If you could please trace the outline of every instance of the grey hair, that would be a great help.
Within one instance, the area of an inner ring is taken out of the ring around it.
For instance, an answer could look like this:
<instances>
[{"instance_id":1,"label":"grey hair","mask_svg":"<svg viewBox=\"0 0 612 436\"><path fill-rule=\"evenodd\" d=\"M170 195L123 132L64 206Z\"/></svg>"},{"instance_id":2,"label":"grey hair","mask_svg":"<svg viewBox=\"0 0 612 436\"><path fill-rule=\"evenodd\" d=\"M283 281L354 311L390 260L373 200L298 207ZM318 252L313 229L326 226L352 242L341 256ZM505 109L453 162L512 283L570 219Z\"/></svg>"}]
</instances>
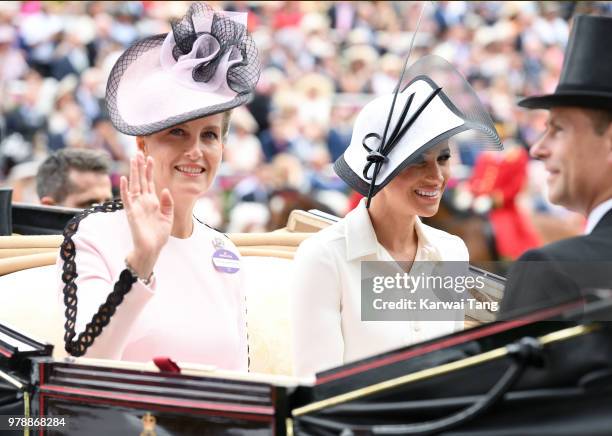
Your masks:
<instances>
[{"instance_id":1,"label":"grey hair","mask_svg":"<svg viewBox=\"0 0 612 436\"><path fill-rule=\"evenodd\" d=\"M111 162L109 157L104 153L96 150L76 148L69 148L60 150L48 156L40 166L37 173L36 180L37 193L40 199L46 196L52 197L56 202L61 202L69 195L74 192L75 187L71 182L69 178L70 170L74 170L86 172L93 172L103 174L109 174Z\"/></svg>"}]
</instances>

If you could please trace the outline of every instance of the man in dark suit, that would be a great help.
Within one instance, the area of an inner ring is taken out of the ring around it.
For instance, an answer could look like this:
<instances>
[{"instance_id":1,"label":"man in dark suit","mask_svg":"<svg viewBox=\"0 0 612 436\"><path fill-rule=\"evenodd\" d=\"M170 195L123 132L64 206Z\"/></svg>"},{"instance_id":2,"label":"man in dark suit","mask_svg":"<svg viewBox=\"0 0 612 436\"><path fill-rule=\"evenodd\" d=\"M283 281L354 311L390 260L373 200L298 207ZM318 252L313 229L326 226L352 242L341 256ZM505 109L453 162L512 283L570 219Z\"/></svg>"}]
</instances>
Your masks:
<instances>
[{"instance_id":1,"label":"man in dark suit","mask_svg":"<svg viewBox=\"0 0 612 436\"><path fill-rule=\"evenodd\" d=\"M556 242L524 253L510 271L499 315L504 318L579 297L586 290L594 288L612 289L612 56L609 37L612 33L612 17L578 16L574 21L559 83L554 94L525 98L518 105L532 109L549 109L548 128L544 136L530 148L530 156L543 161L548 172L547 184L551 201L587 216L587 225L584 235Z\"/></svg>"}]
</instances>

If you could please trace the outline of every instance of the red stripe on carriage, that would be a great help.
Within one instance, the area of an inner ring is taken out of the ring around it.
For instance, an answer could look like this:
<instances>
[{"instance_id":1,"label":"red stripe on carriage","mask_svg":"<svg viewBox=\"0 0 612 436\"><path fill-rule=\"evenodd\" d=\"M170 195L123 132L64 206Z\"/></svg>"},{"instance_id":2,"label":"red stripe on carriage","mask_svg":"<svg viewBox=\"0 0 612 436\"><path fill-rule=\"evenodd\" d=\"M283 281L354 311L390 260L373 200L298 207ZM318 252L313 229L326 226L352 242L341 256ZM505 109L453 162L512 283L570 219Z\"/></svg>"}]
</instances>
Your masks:
<instances>
[{"instance_id":1,"label":"red stripe on carriage","mask_svg":"<svg viewBox=\"0 0 612 436\"><path fill-rule=\"evenodd\" d=\"M150 405L169 406L186 409L199 409L220 412L219 415L240 414L244 419L244 415L251 415L253 420L270 421L274 415L274 408L269 406L252 406L212 403L202 401L184 400L145 395L119 393L117 392L107 392L96 390L67 387L55 385L40 385L41 396L54 397L68 399L72 398L61 394L77 395L98 398L100 400L94 400L87 397L87 403L94 402L108 404L133 403Z\"/></svg>"}]
</instances>

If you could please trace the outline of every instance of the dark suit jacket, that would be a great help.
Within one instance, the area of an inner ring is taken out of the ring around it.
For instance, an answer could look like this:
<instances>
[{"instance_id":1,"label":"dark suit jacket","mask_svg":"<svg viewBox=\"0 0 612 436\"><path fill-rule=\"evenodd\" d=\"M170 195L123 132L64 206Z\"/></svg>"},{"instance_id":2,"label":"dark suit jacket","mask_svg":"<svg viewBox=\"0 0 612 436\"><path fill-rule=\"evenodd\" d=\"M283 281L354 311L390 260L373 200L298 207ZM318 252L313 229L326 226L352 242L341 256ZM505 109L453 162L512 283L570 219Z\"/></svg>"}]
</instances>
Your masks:
<instances>
[{"instance_id":1,"label":"dark suit jacket","mask_svg":"<svg viewBox=\"0 0 612 436\"><path fill-rule=\"evenodd\" d=\"M590 234L563 240L524 253L510 269L498 318L505 318L578 298L584 290L596 288L612 289L612 209L602 218Z\"/></svg>"}]
</instances>

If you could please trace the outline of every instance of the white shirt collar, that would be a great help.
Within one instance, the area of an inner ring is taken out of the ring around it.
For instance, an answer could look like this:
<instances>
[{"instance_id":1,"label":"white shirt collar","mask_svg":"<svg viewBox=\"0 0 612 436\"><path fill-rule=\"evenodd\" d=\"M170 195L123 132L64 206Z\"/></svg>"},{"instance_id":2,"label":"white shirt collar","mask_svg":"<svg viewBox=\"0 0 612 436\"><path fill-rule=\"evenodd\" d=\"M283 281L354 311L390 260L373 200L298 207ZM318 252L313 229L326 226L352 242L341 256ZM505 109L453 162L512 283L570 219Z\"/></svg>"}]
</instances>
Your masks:
<instances>
[{"instance_id":1,"label":"white shirt collar","mask_svg":"<svg viewBox=\"0 0 612 436\"><path fill-rule=\"evenodd\" d=\"M585 234L590 234L599 222L608 211L612 209L612 198L601 203L592 210L587 219L587 224L585 230Z\"/></svg>"},{"instance_id":2,"label":"white shirt collar","mask_svg":"<svg viewBox=\"0 0 612 436\"><path fill-rule=\"evenodd\" d=\"M362 199L356 208L347 214L345 218L346 226L346 235L345 233L346 244L347 260L351 261L364 256L375 254L379 255L382 247L377 240L375 232L368 212L365 206L365 199ZM415 224L418 240L419 250L423 250L426 254L434 254L438 251L427 236L425 226L421 223L420 219L416 217Z\"/></svg>"}]
</instances>

